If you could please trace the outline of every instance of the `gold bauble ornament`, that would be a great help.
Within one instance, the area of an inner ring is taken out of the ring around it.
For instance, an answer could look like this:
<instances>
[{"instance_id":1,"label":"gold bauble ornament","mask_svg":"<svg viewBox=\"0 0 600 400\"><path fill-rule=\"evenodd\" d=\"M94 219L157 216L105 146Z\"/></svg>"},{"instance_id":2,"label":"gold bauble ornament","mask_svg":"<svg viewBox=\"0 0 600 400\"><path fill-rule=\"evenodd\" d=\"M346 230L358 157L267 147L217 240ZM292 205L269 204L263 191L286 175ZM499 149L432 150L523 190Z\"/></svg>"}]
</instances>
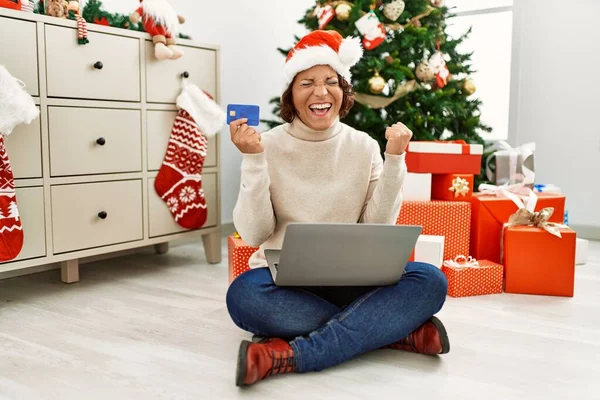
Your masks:
<instances>
[{"instance_id":1,"label":"gold bauble ornament","mask_svg":"<svg viewBox=\"0 0 600 400\"><path fill-rule=\"evenodd\" d=\"M335 9L336 16L339 21L345 21L349 19L352 7L350 4L346 3L340 3Z\"/></svg>"},{"instance_id":2,"label":"gold bauble ornament","mask_svg":"<svg viewBox=\"0 0 600 400\"><path fill-rule=\"evenodd\" d=\"M473 80L469 79L466 79L463 86L464 91L469 95L473 95L476 91L476 86Z\"/></svg>"},{"instance_id":3,"label":"gold bauble ornament","mask_svg":"<svg viewBox=\"0 0 600 400\"><path fill-rule=\"evenodd\" d=\"M433 69L430 65L428 61L423 61L417 66L416 71L416 75L419 80L423 82L428 83L434 80L435 76L434 70Z\"/></svg>"},{"instance_id":4,"label":"gold bauble ornament","mask_svg":"<svg viewBox=\"0 0 600 400\"><path fill-rule=\"evenodd\" d=\"M371 93L376 94L381 94L385 88L386 82L379 74L378 72L375 72L375 75L371 78L369 80L369 85Z\"/></svg>"}]
</instances>

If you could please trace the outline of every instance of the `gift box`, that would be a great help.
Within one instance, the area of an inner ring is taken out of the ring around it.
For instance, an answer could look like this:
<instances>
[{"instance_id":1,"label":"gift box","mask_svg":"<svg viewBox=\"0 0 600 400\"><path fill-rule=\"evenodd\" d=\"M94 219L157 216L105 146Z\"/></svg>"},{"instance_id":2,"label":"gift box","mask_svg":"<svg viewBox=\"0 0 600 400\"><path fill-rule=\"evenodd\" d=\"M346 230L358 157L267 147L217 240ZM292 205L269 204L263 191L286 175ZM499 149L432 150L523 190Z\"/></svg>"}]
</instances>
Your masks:
<instances>
[{"instance_id":1,"label":"gift box","mask_svg":"<svg viewBox=\"0 0 600 400\"><path fill-rule=\"evenodd\" d=\"M397 219L397 224L402 225L417 225L422 227L422 235L429 235L442 236L445 238L444 245L444 259L451 259L461 254L468 254L470 236L471 204L467 202L429 201L405 201L402 205L399 216Z\"/></svg>"},{"instance_id":2,"label":"gift box","mask_svg":"<svg viewBox=\"0 0 600 400\"><path fill-rule=\"evenodd\" d=\"M539 227L523 226L505 227L504 238L505 292L510 293L557 296L573 297L574 293L575 258L576 244L576 232L568 228L559 228L560 238Z\"/></svg>"},{"instance_id":3,"label":"gift box","mask_svg":"<svg viewBox=\"0 0 600 400\"><path fill-rule=\"evenodd\" d=\"M474 179L474 174L434 174L432 181L432 198L436 200L457 201L470 201L473 193Z\"/></svg>"},{"instance_id":4,"label":"gift box","mask_svg":"<svg viewBox=\"0 0 600 400\"><path fill-rule=\"evenodd\" d=\"M406 174L403 186L403 199L406 201L427 201L431 200L432 178L432 174L428 173L409 173Z\"/></svg>"},{"instance_id":5,"label":"gift box","mask_svg":"<svg viewBox=\"0 0 600 400\"><path fill-rule=\"evenodd\" d=\"M460 263L449 263L445 262L442 266L442 271L446 276L448 283L448 295L452 297L461 297L485 295L502 293L504 267L500 264L492 262L488 260L481 260L476 262L467 262L460 266Z\"/></svg>"},{"instance_id":6,"label":"gift box","mask_svg":"<svg viewBox=\"0 0 600 400\"><path fill-rule=\"evenodd\" d=\"M585 264L587 263L589 248L589 241L584 239L578 238L576 240L576 265L580 265Z\"/></svg>"},{"instance_id":7,"label":"gift box","mask_svg":"<svg viewBox=\"0 0 600 400\"><path fill-rule=\"evenodd\" d=\"M470 234L470 254L477 259L483 259L495 262L500 263L500 248L503 225L509 221L510 216L516 212L519 208L511 199L478 193L475 193L472 198L471 203L472 216ZM545 194L539 193L535 212L547 207L554 207L554 213L549 221L560 223L563 221L565 202L566 199L564 195L554 194Z\"/></svg>"},{"instance_id":8,"label":"gift box","mask_svg":"<svg viewBox=\"0 0 600 400\"><path fill-rule=\"evenodd\" d=\"M21 4L20 0L0 0L0 7L5 8L7 8L17 10L21 10Z\"/></svg>"},{"instance_id":9,"label":"gift box","mask_svg":"<svg viewBox=\"0 0 600 400\"><path fill-rule=\"evenodd\" d=\"M243 273L249 270L249 260L252 254L259 249L248 245L240 238L236 235L228 236L228 267L229 283L233 282L233 280Z\"/></svg>"},{"instance_id":10,"label":"gift box","mask_svg":"<svg viewBox=\"0 0 600 400\"><path fill-rule=\"evenodd\" d=\"M445 239L443 236L427 235L420 235L416 244L413 257L414 261L427 263L434 265L439 268L441 268L444 258L444 243Z\"/></svg>"},{"instance_id":11,"label":"gift box","mask_svg":"<svg viewBox=\"0 0 600 400\"><path fill-rule=\"evenodd\" d=\"M445 142L415 141L410 142L406 152L406 163L409 172L420 173L447 174L451 173L470 174L479 174L481 171L481 163L483 151L483 146L476 144L467 144L463 141Z\"/></svg>"},{"instance_id":12,"label":"gift box","mask_svg":"<svg viewBox=\"0 0 600 400\"><path fill-rule=\"evenodd\" d=\"M533 187L535 180L535 168L534 163L535 143L528 143L515 148L511 147L506 141L498 141L486 149L486 153L495 150L486 160L486 175L489 180L497 185L501 185L522 182L529 187Z\"/></svg>"}]
</instances>

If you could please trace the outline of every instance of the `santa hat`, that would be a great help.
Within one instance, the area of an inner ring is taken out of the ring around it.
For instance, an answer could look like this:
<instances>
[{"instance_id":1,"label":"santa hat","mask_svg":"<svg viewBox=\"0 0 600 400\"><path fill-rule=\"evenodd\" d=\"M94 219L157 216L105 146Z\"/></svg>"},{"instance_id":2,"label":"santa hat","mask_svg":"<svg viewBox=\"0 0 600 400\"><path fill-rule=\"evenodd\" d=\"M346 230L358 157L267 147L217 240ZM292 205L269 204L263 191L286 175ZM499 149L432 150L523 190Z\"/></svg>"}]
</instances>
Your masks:
<instances>
[{"instance_id":1,"label":"santa hat","mask_svg":"<svg viewBox=\"0 0 600 400\"><path fill-rule=\"evenodd\" d=\"M288 88L298 73L317 65L328 65L341 75L346 81L351 82L351 74L350 69L362 58L363 50L359 38L353 37L343 38L337 31L331 31L317 30L308 34L301 39L288 54L283 70L283 81L284 90Z\"/></svg>"}]
</instances>

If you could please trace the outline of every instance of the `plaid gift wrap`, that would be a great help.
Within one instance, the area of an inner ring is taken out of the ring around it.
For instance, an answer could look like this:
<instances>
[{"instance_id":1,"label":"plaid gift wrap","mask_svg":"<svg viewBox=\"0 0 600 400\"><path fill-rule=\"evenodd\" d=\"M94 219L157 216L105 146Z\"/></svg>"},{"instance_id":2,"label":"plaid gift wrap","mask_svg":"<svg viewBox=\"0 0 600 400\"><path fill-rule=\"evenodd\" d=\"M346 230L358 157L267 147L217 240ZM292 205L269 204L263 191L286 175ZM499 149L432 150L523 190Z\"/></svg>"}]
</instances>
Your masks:
<instances>
[{"instance_id":1,"label":"plaid gift wrap","mask_svg":"<svg viewBox=\"0 0 600 400\"><path fill-rule=\"evenodd\" d=\"M252 254L259 249L248 245L237 235L228 236L228 261L229 283L233 282L233 280L243 273L249 270L249 260Z\"/></svg>"},{"instance_id":2,"label":"plaid gift wrap","mask_svg":"<svg viewBox=\"0 0 600 400\"><path fill-rule=\"evenodd\" d=\"M396 223L399 225L415 225L422 226L422 235L444 236L444 259L452 259L457 256L463 254L468 254L469 250L471 219L471 204L467 202L441 201L405 201L402 205L400 213Z\"/></svg>"},{"instance_id":3,"label":"plaid gift wrap","mask_svg":"<svg viewBox=\"0 0 600 400\"><path fill-rule=\"evenodd\" d=\"M448 295L452 297L461 297L485 295L502 293L503 285L503 278L504 266L490 261L484 260L477 261L469 257L460 256L452 260L445 261L442 267L442 271L445 275L448 281Z\"/></svg>"}]
</instances>

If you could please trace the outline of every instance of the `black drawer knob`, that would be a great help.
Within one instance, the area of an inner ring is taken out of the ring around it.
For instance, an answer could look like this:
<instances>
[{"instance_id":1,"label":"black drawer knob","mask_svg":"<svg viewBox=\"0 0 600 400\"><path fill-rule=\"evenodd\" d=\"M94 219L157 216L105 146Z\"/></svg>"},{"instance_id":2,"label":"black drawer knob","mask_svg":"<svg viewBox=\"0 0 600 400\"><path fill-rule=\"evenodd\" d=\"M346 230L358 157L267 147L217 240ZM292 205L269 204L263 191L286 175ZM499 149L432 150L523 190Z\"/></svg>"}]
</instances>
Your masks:
<instances>
[{"instance_id":1,"label":"black drawer knob","mask_svg":"<svg viewBox=\"0 0 600 400\"><path fill-rule=\"evenodd\" d=\"M189 78L190 75L188 71L186 71L182 73L182 77L185 78Z\"/></svg>"},{"instance_id":2,"label":"black drawer knob","mask_svg":"<svg viewBox=\"0 0 600 400\"><path fill-rule=\"evenodd\" d=\"M103 211L102 211L98 213L98 217L103 220L107 218L107 212Z\"/></svg>"},{"instance_id":3,"label":"black drawer knob","mask_svg":"<svg viewBox=\"0 0 600 400\"><path fill-rule=\"evenodd\" d=\"M103 63L99 61L94 64L94 68L99 70L103 69Z\"/></svg>"},{"instance_id":4,"label":"black drawer knob","mask_svg":"<svg viewBox=\"0 0 600 400\"><path fill-rule=\"evenodd\" d=\"M98 145L103 146L107 143L106 142L105 138L101 137L97 139L96 142Z\"/></svg>"}]
</instances>

